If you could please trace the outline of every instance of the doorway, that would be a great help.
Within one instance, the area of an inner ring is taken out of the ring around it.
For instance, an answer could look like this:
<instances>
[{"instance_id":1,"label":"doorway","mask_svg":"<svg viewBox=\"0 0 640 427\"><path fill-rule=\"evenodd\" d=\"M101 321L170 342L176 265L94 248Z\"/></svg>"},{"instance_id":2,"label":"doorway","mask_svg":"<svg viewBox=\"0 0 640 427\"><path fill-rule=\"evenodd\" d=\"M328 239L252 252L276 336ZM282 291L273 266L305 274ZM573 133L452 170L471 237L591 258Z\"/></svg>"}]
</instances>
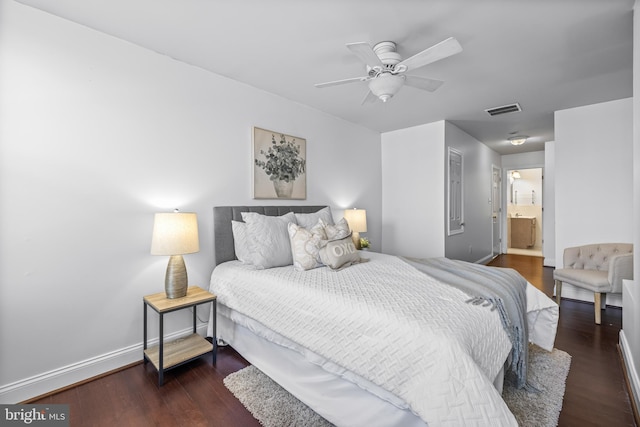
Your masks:
<instances>
[{"instance_id":1,"label":"doorway","mask_svg":"<svg viewBox=\"0 0 640 427\"><path fill-rule=\"evenodd\" d=\"M542 248L543 240L542 228L543 172L542 168L507 169L508 184L506 206L507 244L507 254L516 254L541 257L543 256Z\"/></svg>"}]
</instances>

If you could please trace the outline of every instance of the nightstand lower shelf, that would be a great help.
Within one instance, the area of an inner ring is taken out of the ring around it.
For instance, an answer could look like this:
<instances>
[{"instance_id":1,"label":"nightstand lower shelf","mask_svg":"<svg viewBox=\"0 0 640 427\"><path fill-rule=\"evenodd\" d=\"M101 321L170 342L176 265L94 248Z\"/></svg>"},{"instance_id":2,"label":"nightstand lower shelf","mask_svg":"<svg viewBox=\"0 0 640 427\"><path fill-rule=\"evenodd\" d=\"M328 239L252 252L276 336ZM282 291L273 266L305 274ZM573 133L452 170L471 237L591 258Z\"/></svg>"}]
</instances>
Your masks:
<instances>
[{"instance_id":1,"label":"nightstand lower shelf","mask_svg":"<svg viewBox=\"0 0 640 427\"><path fill-rule=\"evenodd\" d=\"M163 385L165 371L172 368L195 359L207 353L212 352L212 363L216 364L217 343L216 338L216 296L196 286L189 286L185 297L171 299L163 292L143 297L144 320L143 331L143 359L146 364L149 360L158 371L158 386ZM193 331L191 335L166 343L164 341L164 314L188 308L192 310ZM196 310L198 305L212 303L212 315L211 320L213 332L213 343L197 334L197 314ZM147 348L147 307L150 307L159 314L158 346Z\"/></svg>"},{"instance_id":2,"label":"nightstand lower shelf","mask_svg":"<svg viewBox=\"0 0 640 427\"><path fill-rule=\"evenodd\" d=\"M186 337L178 339L164 344L163 357L163 365L162 369L165 371L180 364L188 362L214 350L213 344L197 334L192 334ZM144 350L145 357L154 365L156 369L160 370L159 353L159 346L155 346Z\"/></svg>"}]
</instances>

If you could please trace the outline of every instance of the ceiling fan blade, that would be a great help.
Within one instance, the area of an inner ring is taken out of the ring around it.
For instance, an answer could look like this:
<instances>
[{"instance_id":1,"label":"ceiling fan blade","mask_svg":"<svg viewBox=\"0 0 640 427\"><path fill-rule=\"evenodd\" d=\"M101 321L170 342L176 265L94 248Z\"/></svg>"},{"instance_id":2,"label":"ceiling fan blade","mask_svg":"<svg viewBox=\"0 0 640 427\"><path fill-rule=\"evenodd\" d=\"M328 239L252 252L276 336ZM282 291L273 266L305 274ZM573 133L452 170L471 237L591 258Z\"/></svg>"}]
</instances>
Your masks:
<instances>
[{"instance_id":1,"label":"ceiling fan blade","mask_svg":"<svg viewBox=\"0 0 640 427\"><path fill-rule=\"evenodd\" d=\"M369 77L355 77L357 78L352 78L340 80L321 83L315 84L315 87L320 88L345 84L356 82L361 82L365 81L369 79Z\"/></svg>"},{"instance_id":2,"label":"ceiling fan blade","mask_svg":"<svg viewBox=\"0 0 640 427\"><path fill-rule=\"evenodd\" d=\"M417 76L413 76L405 75L405 84L416 88L432 92L438 89L444 82L440 80Z\"/></svg>"},{"instance_id":3,"label":"ceiling fan blade","mask_svg":"<svg viewBox=\"0 0 640 427\"><path fill-rule=\"evenodd\" d=\"M462 51L462 47L456 39L451 37L443 41L398 63L395 68L405 66L407 71L415 69L437 61L458 53Z\"/></svg>"},{"instance_id":4,"label":"ceiling fan blade","mask_svg":"<svg viewBox=\"0 0 640 427\"><path fill-rule=\"evenodd\" d=\"M361 60L364 64L369 66L372 68L375 66L384 67L384 65L376 54L370 46L370 45L365 42L358 42L356 43L349 43L346 45L349 50Z\"/></svg>"},{"instance_id":5,"label":"ceiling fan blade","mask_svg":"<svg viewBox=\"0 0 640 427\"><path fill-rule=\"evenodd\" d=\"M371 103L375 102L378 98L369 90L365 98L363 99L362 104L363 105L367 103Z\"/></svg>"}]
</instances>

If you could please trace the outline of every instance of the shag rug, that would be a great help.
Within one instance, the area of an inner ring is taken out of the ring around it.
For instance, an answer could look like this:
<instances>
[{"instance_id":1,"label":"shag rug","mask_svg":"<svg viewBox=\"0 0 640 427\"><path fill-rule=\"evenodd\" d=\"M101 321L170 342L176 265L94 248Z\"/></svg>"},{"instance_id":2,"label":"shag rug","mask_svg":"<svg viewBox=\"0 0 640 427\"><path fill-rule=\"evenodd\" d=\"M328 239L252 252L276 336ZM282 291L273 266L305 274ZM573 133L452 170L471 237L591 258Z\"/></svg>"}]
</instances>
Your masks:
<instances>
[{"instance_id":1,"label":"shag rug","mask_svg":"<svg viewBox=\"0 0 640 427\"><path fill-rule=\"evenodd\" d=\"M540 389L541 393L529 393L523 390L518 390L509 385L509 377L506 378L503 393L503 398L517 419L519 426L544 427L553 427L557 426L565 389L565 382L569 371L571 356L565 352L555 349L550 353L534 345L530 345L528 377L530 383ZM328 427L332 425L253 366L249 366L228 376L223 380L226 386L264 427Z\"/></svg>"}]
</instances>

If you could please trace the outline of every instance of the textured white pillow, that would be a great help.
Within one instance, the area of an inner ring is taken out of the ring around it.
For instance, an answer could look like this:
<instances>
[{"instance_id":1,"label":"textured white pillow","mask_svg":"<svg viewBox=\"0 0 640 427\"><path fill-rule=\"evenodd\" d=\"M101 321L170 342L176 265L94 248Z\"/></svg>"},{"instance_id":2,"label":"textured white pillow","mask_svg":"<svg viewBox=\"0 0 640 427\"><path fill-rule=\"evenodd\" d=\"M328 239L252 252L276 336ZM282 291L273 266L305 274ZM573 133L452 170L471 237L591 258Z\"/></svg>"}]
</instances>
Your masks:
<instances>
[{"instance_id":1,"label":"textured white pillow","mask_svg":"<svg viewBox=\"0 0 640 427\"><path fill-rule=\"evenodd\" d=\"M247 228L247 224L239 221L232 221L232 230L234 241L234 247L236 256L238 260L245 264L253 264L251 257L251 252L249 244L249 237Z\"/></svg>"},{"instance_id":2,"label":"textured white pillow","mask_svg":"<svg viewBox=\"0 0 640 427\"><path fill-rule=\"evenodd\" d=\"M349 235L350 235L350 229L348 223L344 217L335 224L330 224L325 222L321 220L328 239L331 240L341 239Z\"/></svg>"},{"instance_id":3,"label":"textured white pillow","mask_svg":"<svg viewBox=\"0 0 640 427\"><path fill-rule=\"evenodd\" d=\"M341 239L334 240L327 242L325 246L321 248L319 252L322 263L334 270L339 270L347 267L353 264L361 262L361 259L358 252L352 240L351 235L349 235Z\"/></svg>"},{"instance_id":4,"label":"textured white pillow","mask_svg":"<svg viewBox=\"0 0 640 427\"><path fill-rule=\"evenodd\" d=\"M309 230L319 223L317 222L321 219L327 224L332 224L334 223L332 214L330 208L328 206L314 213L296 213L297 224L306 229Z\"/></svg>"},{"instance_id":5,"label":"textured white pillow","mask_svg":"<svg viewBox=\"0 0 640 427\"><path fill-rule=\"evenodd\" d=\"M294 268L299 271L303 271L313 269L321 266L319 252L321 247L325 242L322 238L324 231L319 221L310 231L293 223L288 223L288 231L290 239Z\"/></svg>"},{"instance_id":6,"label":"textured white pillow","mask_svg":"<svg viewBox=\"0 0 640 427\"><path fill-rule=\"evenodd\" d=\"M247 226L249 237L249 245L251 252L251 260L256 267L262 269L291 265L293 261L290 242L287 228L288 222L296 223L295 213L291 212L278 217L264 215L252 212L241 212L242 217Z\"/></svg>"}]
</instances>

